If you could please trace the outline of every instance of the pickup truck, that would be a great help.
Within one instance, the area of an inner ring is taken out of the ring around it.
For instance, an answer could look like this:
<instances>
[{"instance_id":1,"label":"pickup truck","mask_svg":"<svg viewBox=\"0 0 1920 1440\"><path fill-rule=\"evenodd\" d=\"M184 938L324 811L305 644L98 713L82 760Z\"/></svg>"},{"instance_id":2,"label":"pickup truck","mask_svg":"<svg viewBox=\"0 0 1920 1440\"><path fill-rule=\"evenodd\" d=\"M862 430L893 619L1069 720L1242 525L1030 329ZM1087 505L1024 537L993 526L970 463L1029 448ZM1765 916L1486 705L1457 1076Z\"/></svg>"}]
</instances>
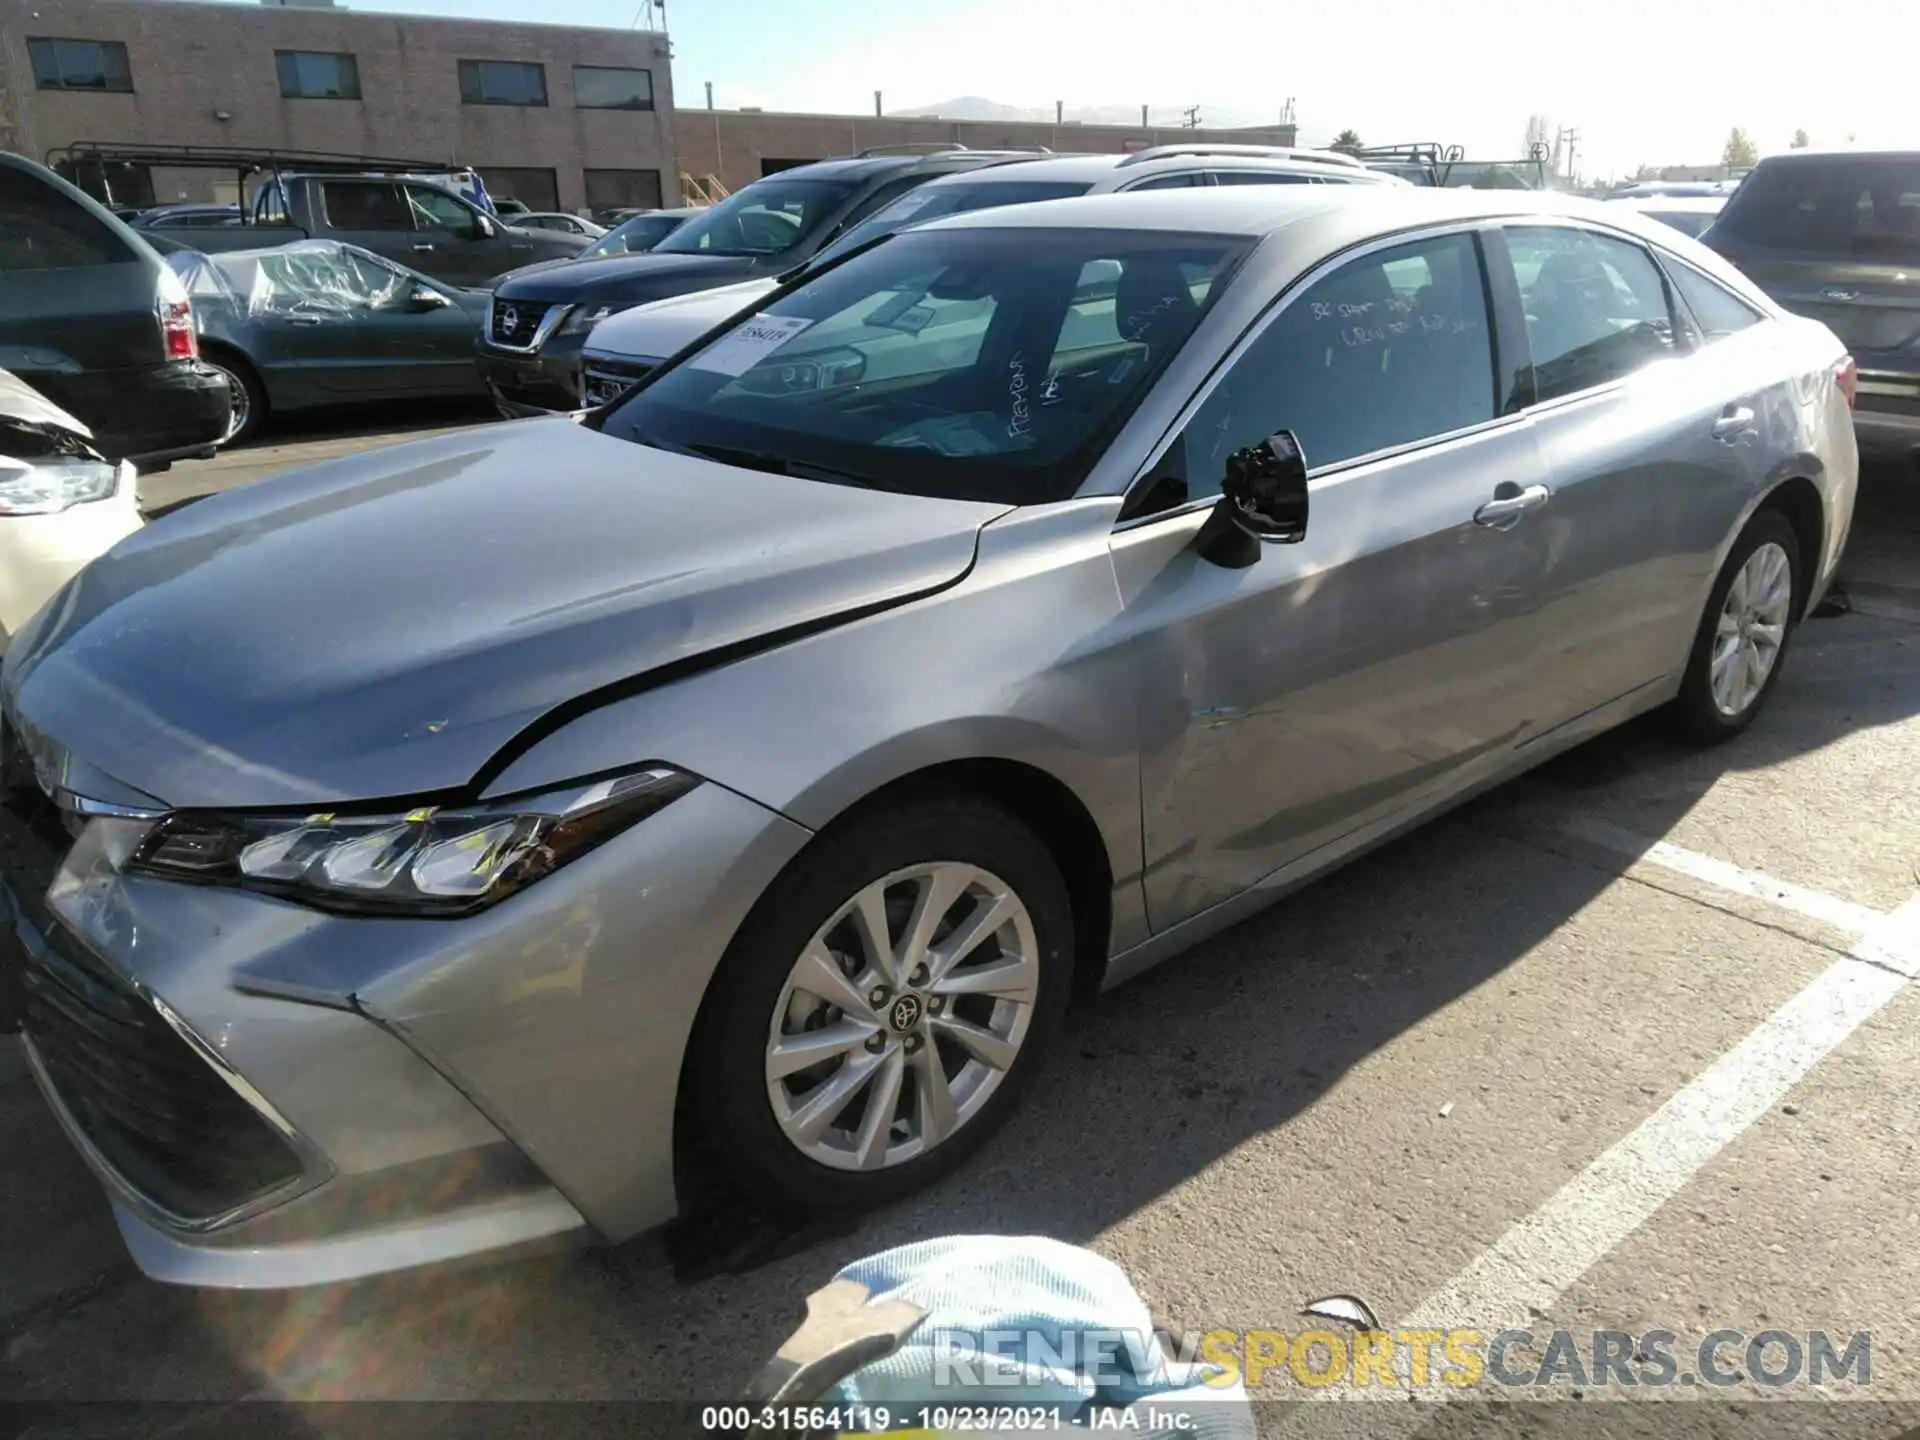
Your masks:
<instances>
[{"instance_id":1,"label":"pickup truck","mask_svg":"<svg viewBox=\"0 0 1920 1440\"><path fill-rule=\"evenodd\" d=\"M590 243L585 236L516 227L440 185L407 176L277 173L255 191L251 207L233 223L169 225L163 220L143 230L144 237L170 242L158 248L186 247L208 253L260 249L307 239L328 239L358 246L454 285L479 288L498 275L531 263L572 258Z\"/></svg>"}]
</instances>

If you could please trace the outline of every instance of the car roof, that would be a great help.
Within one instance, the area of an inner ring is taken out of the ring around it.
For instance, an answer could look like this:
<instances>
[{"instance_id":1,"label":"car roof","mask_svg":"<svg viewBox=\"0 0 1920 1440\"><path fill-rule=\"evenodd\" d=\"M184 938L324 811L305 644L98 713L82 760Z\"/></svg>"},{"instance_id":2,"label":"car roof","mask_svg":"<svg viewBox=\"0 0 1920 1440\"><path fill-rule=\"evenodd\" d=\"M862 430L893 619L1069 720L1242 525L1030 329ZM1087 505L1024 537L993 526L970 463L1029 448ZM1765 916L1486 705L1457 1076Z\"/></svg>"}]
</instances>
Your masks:
<instances>
[{"instance_id":1,"label":"car roof","mask_svg":"<svg viewBox=\"0 0 1920 1440\"><path fill-rule=\"evenodd\" d=\"M1920 160L1920 147L1903 147L1871 148L1848 146L1832 147L1802 147L1764 157L1755 168L1838 159L1886 160Z\"/></svg>"},{"instance_id":2,"label":"car roof","mask_svg":"<svg viewBox=\"0 0 1920 1440\"><path fill-rule=\"evenodd\" d=\"M1208 233L1222 235L1266 236L1307 220L1342 212L1353 238L1451 221L1533 216L1593 221L1664 240L1631 206L1551 192L1356 185L1352 186L1244 186L1120 192L1017 205L942 217L913 228L918 232L960 228L1075 228Z\"/></svg>"},{"instance_id":3,"label":"car roof","mask_svg":"<svg viewBox=\"0 0 1920 1440\"><path fill-rule=\"evenodd\" d=\"M1271 154L1240 153L1197 145L1178 154L1081 154L1007 159L996 165L997 170L1017 166L1018 175L997 177L1037 183L1064 182L1100 183L1124 168L1127 178L1145 179L1163 173L1201 169L1276 171L1310 174L1337 173L1342 179L1365 184L1392 184L1397 177L1385 176L1369 168L1315 157L1320 153L1275 146ZM973 173L969 171L928 182L932 185L963 184Z\"/></svg>"},{"instance_id":4,"label":"car roof","mask_svg":"<svg viewBox=\"0 0 1920 1440\"><path fill-rule=\"evenodd\" d=\"M985 166L1032 160L1039 152L1027 150L935 150L911 154L864 154L829 158L777 171L761 179L838 179L861 180L922 170L937 174L969 171Z\"/></svg>"}]
</instances>

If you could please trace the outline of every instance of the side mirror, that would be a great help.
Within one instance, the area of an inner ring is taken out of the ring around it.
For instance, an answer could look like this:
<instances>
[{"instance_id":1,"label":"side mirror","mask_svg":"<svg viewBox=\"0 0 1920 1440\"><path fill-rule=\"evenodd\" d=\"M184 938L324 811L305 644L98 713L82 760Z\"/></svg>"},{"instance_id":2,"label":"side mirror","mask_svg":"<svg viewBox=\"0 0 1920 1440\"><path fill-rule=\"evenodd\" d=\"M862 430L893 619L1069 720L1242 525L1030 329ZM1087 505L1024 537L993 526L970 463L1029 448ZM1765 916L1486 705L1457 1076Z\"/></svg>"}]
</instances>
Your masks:
<instances>
[{"instance_id":1,"label":"side mirror","mask_svg":"<svg viewBox=\"0 0 1920 1440\"><path fill-rule=\"evenodd\" d=\"M424 312L448 307L451 303L447 296L436 290L422 286L414 288L408 295L407 304L409 309L416 312Z\"/></svg>"},{"instance_id":2,"label":"side mirror","mask_svg":"<svg viewBox=\"0 0 1920 1440\"><path fill-rule=\"evenodd\" d=\"M1281 431L1228 457L1220 500L1194 542L1203 557L1228 568L1244 568L1258 560L1260 544L1296 544L1305 538L1310 503L1304 453L1291 431Z\"/></svg>"},{"instance_id":3,"label":"side mirror","mask_svg":"<svg viewBox=\"0 0 1920 1440\"><path fill-rule=\"evenodd\" d=\"M498 228L494 221L484 215L476 213L474 217L474 231L476 238L484 240L494 238L498 232Z\"/></svg>"}]
</instances>

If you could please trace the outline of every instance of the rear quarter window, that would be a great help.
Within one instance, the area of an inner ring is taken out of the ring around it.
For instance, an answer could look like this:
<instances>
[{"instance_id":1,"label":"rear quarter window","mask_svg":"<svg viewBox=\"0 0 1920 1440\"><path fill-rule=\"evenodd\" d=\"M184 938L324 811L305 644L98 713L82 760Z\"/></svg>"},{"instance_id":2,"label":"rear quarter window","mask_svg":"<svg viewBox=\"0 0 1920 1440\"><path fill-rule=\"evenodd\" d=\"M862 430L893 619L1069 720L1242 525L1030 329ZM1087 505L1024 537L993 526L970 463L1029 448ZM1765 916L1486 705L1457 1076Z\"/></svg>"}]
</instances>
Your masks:
<instances>
[{"instance_id":1,"label":"rear quarter window","mask_svg":"<svg viewBox=\"0 0 1920 1440\"><path fill-rule=\"evenodd\" d=\"M51 270L137 262L136 253L112 229L60 191L29 174L10 168L0 168L0 271Z\"/></svg>"}]
</instances>

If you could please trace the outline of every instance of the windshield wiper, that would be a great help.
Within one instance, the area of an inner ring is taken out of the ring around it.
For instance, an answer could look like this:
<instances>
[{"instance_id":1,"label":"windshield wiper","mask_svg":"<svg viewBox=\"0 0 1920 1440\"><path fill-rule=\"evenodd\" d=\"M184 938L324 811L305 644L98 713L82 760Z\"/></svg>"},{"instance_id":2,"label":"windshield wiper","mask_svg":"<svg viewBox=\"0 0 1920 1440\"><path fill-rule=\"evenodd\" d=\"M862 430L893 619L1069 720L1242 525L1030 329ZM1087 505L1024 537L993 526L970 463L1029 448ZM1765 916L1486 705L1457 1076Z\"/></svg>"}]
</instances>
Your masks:
<instances>
[{"instance_id":1,"label":"windshield wiper","mask_svg":"<svg viewBox=\"0 0 1920 1440\"><path fill-rule=\"evenodd\" d=\"M740 447L715 444L695 444L685 447L687 451L724 464L788 477L854 485L863 488L890 489L871 477Z\"/></svg>"}]
</instances>

